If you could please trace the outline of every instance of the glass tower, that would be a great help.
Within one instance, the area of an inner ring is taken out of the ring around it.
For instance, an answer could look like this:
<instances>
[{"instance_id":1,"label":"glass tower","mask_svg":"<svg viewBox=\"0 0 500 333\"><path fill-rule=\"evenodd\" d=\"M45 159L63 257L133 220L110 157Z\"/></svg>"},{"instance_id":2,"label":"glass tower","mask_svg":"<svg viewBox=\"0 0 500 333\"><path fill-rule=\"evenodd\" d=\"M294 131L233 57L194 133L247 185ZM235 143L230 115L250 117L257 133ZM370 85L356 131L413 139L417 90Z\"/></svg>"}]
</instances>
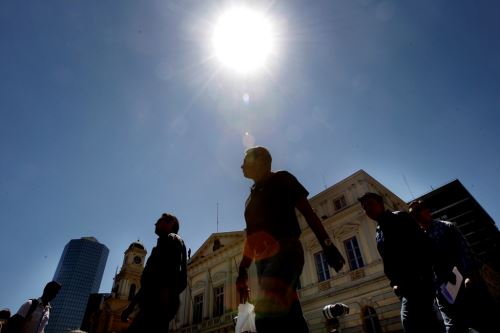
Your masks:
<instances>
[{"instance_id":1,"label":"glass tower","mask_svg":"<svg viewBox=\"0 0 500 333\"><path fill-rule=\"evenodd\" d=\"M105 267L109 251L107 247L99 242L93 237L83 237L80 239L72 239L65 247L60 260L53 279L61 283L62 287L58 295L51 303L52 307L49 322L45 331L48 333L63 333L80 328L85 312L88 300L90 294L98 292Z\"/></svg>"}]
</instances>

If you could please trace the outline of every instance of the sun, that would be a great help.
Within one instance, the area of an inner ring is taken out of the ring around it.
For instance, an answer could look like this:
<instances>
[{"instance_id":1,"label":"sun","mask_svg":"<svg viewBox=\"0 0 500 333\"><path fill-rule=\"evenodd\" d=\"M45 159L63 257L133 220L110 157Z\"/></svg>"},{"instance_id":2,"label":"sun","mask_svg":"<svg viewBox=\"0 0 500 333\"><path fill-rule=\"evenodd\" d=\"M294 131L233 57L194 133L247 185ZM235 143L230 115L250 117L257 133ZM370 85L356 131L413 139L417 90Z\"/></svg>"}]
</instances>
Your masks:
<instances>
[{"instance_id":1,"label":"sun","mask_svg":"<svg viewBox=\"0 0 500 333\"><path fill-rule=\"evenodd\" d=\"M212 41L217 59L225 66L233 70L242 74L247 74L255 71L261 68L266 64L273 52L275 45L272 26L270 20L264 14L249 8L241 7L230 9L223 13L217 20L214 28Z\"/></svg>"}]
</instances>

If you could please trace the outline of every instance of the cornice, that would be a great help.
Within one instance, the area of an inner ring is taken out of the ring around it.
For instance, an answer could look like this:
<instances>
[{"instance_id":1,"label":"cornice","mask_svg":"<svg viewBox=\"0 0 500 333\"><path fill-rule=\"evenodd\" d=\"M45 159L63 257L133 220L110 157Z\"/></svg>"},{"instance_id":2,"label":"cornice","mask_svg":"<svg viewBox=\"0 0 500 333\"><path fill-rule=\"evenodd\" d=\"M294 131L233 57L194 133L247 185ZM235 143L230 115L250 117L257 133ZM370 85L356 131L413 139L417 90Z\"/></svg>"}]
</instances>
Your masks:
<instances>
[{"instance_id":1,"label":"cornice","mask_svg":"<svg viewBox=\"0 0 500 333\"><path fill-rule=\"evenodd\" d=\"M212 265L217 264L223 262L227 260L227 258L232 258L236 254L242 253L243 247L243 240L240 242L236 242L232 243L213 252L206 256L202 256L200 255L196 258L192 258L188 265L188 271L195 271L201 267L205 267L209 263Z\"/></svg>"}]
</instances>

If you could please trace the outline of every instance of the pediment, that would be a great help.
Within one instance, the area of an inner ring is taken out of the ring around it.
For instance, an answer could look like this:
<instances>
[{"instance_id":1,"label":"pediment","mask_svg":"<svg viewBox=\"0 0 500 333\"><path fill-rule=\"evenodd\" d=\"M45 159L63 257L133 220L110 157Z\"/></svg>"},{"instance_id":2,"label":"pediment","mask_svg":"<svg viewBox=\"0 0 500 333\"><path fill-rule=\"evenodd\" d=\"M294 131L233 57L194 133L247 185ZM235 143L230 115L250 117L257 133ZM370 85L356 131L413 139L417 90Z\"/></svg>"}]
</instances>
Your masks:
<instances>
[{"instance_id":1,"label":"pediment","mask_svg":"<svg viewBox=\"0 0 500 333\"><path fill-rule=\"evenodd\" d=\"M192 287L193 290L201 289L205 287L206 286L206 282L202 280L198 280L200 281L195 282Z\"/></svg>"},{"instance_id":2,"label":"pediment","mask_svg":"<svg viewBox=\"0 0 500 333\"><path fill-rule=\"evenodd\" d=\"M356 222L349 222L337 227L333 228L332 233L335 239L342 239L349 235L357 233L360 227L360 223Z\"/></svg>"},{"instance_id":3,"label":"pediment","mask_svg":"<svg viewBox=\"0 0 500 333\"><path fill-rule=\"evenodd\" d=\"M190 261L191 262L195 260L208 257L213 255L217 253L217 252L235 245L239 245L243 242L245 235L245 231L235 231L231 232L227 232L213 233L202 245L195 253L191 258Z\"/></svg>"}]
</instances>

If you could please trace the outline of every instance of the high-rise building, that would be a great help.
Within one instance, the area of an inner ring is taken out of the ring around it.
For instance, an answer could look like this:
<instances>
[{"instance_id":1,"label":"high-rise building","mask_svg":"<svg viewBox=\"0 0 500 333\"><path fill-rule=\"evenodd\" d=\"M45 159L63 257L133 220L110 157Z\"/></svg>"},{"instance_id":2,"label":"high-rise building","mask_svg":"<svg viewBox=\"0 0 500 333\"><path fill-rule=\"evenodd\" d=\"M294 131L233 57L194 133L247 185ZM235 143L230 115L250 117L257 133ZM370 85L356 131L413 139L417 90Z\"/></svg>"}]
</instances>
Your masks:
<instances>
[{"instance_id":1,"label":"high-rise building","mask_svg":"<svg viewBox=\"0 0 500 333\"><path fill-rule=\"evenodd\" d=\"M98 292L102 278L109 251L107 247L99 242L93 237L83 237L80 239L72 239L65 247L60 260L53 279L61 283L62 287L58 295L52 303L51 317L48 325L46 329L46 333L63 333L80 328L83 319L90 294Z\"/></svg>"}]
</instances>

